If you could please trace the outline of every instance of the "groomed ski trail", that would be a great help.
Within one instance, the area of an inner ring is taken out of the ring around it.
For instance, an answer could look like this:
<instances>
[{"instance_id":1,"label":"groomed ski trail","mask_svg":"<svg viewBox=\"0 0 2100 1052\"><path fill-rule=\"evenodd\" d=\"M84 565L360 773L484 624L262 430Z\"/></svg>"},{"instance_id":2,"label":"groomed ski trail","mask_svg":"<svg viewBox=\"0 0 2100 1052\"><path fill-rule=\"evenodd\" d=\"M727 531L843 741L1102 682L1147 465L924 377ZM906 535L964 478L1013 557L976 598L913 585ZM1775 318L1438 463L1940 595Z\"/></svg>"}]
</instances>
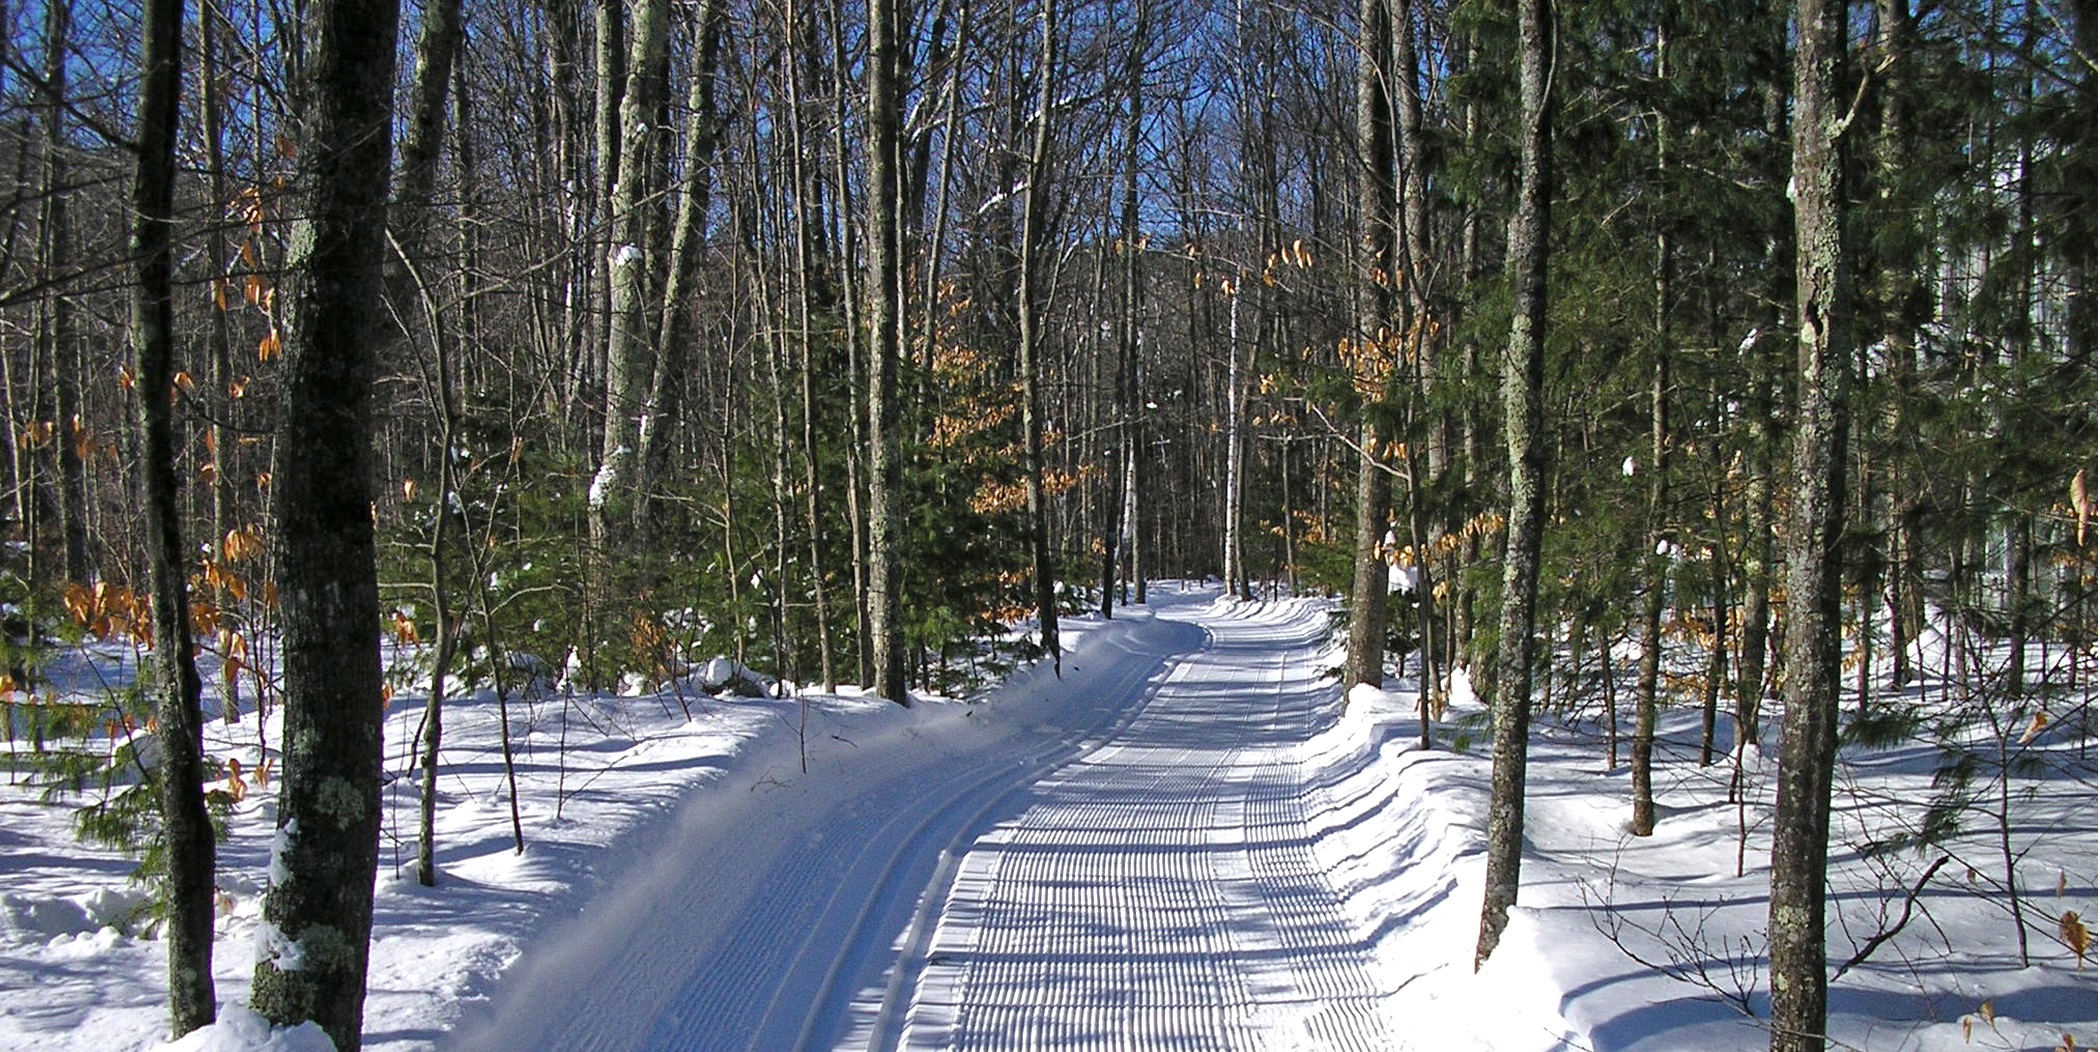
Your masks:
<instances>
[{"instance_id":1,"label":"groomed ski trail","mask_svg":"<svg viewBox=\"0 0 2100 1052\"><path fill-rule=\"evenodd\" d=\"M622 876L576 919L550 933L448 1047L459 1052L785 1052L789 1050L1381 1050L1403 1047L1377 1007L1387 994L1314 854L1302 744L1333 715L1335 688L1318 680L1324 613L1306 603L1246 604L1171 592L1095 631L1066 659L1062 680L1038 668L962 718L929 728L916 723L828 748L808 779L699 793L646 861Z\"/></svg>"},{"instance_id":2,"label":"groomed ski trail","mask_svg":"<svg viewBox=\"0 0 2100 1052\"><path fill-rule=\"evenodd\" d=\"M903 963L913 994L901 1033L877 1032L868 1047L931 1050L1394 1049L1400 1044L1380 1017L1369 951L1353 941L1338 897L1313 853L1300 752L1335 693L1320 683L1315 655L1324 624L1296 608L1214 605L1198 610L1208 637L1111 741L1064 766L1029 790L1026 809L975 839L947 893L930 948Z\"/></svg>"}]
</instances>

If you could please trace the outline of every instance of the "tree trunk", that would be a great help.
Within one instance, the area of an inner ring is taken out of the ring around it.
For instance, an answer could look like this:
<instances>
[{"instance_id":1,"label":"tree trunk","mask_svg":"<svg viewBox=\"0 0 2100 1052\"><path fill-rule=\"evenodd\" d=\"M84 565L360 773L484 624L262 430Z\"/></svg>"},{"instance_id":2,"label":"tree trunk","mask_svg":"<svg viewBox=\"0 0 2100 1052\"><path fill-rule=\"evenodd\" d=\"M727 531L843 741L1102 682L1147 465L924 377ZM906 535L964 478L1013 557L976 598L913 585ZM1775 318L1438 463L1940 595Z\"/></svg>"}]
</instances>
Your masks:
<instances>
[{"instance_id":1,"label":"tree trunk","mask_svg":"<svg viewBox=\"0 0 2100 1052\"><path fill-rule=\"evenodd\" d=\"M649 427L641 408L654 370L656 330L650 319L649 297L654 285L651 248L656 231L659 124L666 91L669 13L667 0L641 0L634 6L629 56L618 111L620 146L607 204L612 233L608 258L611 303L606 336L605 424L598 472L590 492L591 527L594 558L609 560L629 534L637 499L634 488L641 433Z\"/></svg>"},{"instance_id":2,"label":"tree trunk","mask_svg":"<svg viewBox=\"0 0 2100 1052\"><path fill-rule=\"evenodd\" d=\"M427 229L437 163L443 145L448 92L454 63L464 35L460 0L434 0L425 7L413 55L415 59L396 180L394 218L400 242L412 252L421 248L421 234Z\"/></svg>"},{"instance_id":3,"label":"tree trunk","mask_svg":"<svg viewBox=\"0 0 2100 1052\"><path fill-rule=\"evenodd\" d=\"M224 120L226 102L219 72L219 13L209 5L199 11L200 73L207 172L212 220L208 248L212 277L213 306L207 342L210 364L210 385L214 399L227 397L233 382L230 313L236 300L230 273L233 260L225 231L224 212L232 203L226 175ZM218 561L226 560L225 542L236 514L234 479L236 474L235 399L225 398L211 422L208 443L212 458L209 550ZM222 717L230 724L239 717L238 676L228 675L222 705ZM223 607L227 599L223 593L217 597Z\"/></svg>"},{"instance_id":4,"label":"tree trunk","mask_svg":"<svg viewBox=\"0 0 2100 1052\"><path fill-rule=\"evenodd\" d=\"M1381 398L1386 383L1378 364L1390 353L1392 205L1395 178L1389 85L1391 15L1383 0L1358 0L1356 131L1358 226L1353 286L1357 302L1356 334L1358 361L1352 365L1360 393L1370 402ZM1383 436L1368 406L1359 428L1354 569L1349 611L1350 634L1345 673L1347 683L1382 686L1389 570L1385 561L1384 540L1389 527L1390 477L1379 461Z\"/></svg>"},{"instance_id":5,"label":"tree trunk","mask_svg":"<svg viewBox=\"0 0 2100 1052\"><path fill-rule=\"evenodd\" d=\"M899 46L900 0L867 0L868 40L867 245L867 310L870 383L867 398L868 442L868 625L875 693L901 705L907 705L905 640L903 635L899 544L903 509L898 359L902 351L901 319L903 311L898 169L901 134Z\"/></svg>"},{"instance_id":6,"label":"tree trunk","mask_svg":"<svg viewBox=\"0 0 2100 1052\"><path fill-rule=\"evenodd\" d=\"M1658 714L1662 648L1662 616L1665 608L1671 557L1667 555L1670 447L1668 404L1670 382L1669 323L1673 271L1672 244L1668 232L1658 229L1655 239L1657 263L1653 293L1653 337L1650 412L1651 441L1648 462L1646 550L1638 556L1646 572L1641 618L1642 634L1630 776L1633 800L1629 832L1642 838L1653 834L1656 818L1653 791L1653 746ZM1660 112L1655 116L1657 194L1661 192L1661 179L1668 171L1668 123ZM1655 67L1657 80L1667 82L1669 74L1668 30L1658 25Z\"/></svg>"},{"instance_id":7,"label":"tree trunk","mask_svg":"<svg viewBox=\"0 0 2100 1052\"><path fill-rule=\"evenodd\" d=\"M1247 574L1244 566L1240 522L1242 515L1242 495L1244 487L1245 436L1241 421L1243 399L1242 386L1242 357L1239 319L1243 290L1235 283L1225 288L1228 299L1227 376L1225 395L1225 413L1226 469L1223 490L1223 574L1227 595L1242 598L1252 598L1247 593Z\"/></svg>"},{"instance_id":8,"label":"tree trunk","mask_svg":"<svg viewBox=\"0 0 2100 1052\"><path fill-rule=\"evenodd\" d=\"M1542 484L1544 449L1540 436L1547 314L1546 287L1552 170L1552 115L1547 94L1548 57L1554 43L1547 0L1519 0L1520 127L1519 191L1509 230L1509 262L1515 294L1510 347L1502 383L1510 492L1495 692L1491 698L1495 730L1489 804L1485 892L1475 970L1493 953L1518 895L1523 834L1525 770L1528 755L1535 608L1544 513Z\"/></svg>"},{"instance_id":9,"label":"tree trunk","mask_svg":"<svg viewBox=\"0 0 2100 1052\"><path fill-rule=\"evenodd\" d=\"M1772 883L1769 917L1773 1052L1818 1052L1825 1047L1827 980L1825 949L1825 881L1840 680L1840 537L1844 504L1851 293L1844 233L1842 127L1845 105L1837 90L1845 49L1846 6L1829 0L1797 0L1793 124L1793 181L1795 196L1798 368L1795 417L1793 501L1787 534L1786 680L1771 853Z\"/></svg>"},{"instance_id":10,"label":"tree trunk","mask_svg":"<svg viewBox=\"0 0 2100 1052\"><path fill-rule=\"evenodd\" d=\"M1407 498L1407 520L1415 579L1412 591L1418 647L1418 687L1422 741L1427 748L1430 719L1441 687L1442 647L1437 631L1436 562L1432 554L1442 533L1441 510L1429 507L1449 460L1441 409L1434 407L1439 350L1434 346L1440 327L1432 316L1430 279L1436 268L1430 250L1429 151L1423 128L1423 102L1415 0L1392 2L1392 79L1398 171L1398 245L1401 322L1399 326L1409 358L1407 453L1402 457Z\"/></svg>"},{"instance_id":11,"label":"tree trunk","mask_svg":"<svg viewBox=\"0 0 2100 1052\"><path fill-rule=\"evenodd\" d=\"M820 209L817 181L805 166L807 144L813 137L805 134L804 64L792 62L784 71L791 114L788 124L795 230L793 247L797 289L796 320L801 363L797 372L800 400L801 462L804 490L803 508L810 579L815 605L816 629L822 689L826 694L837 691L837 660L822 517L823 487L818 468L816 374L817 368L813 318L820 298L814 284L827 272L815 257L813 231L821 231L821 217L811 214ZM798 1L786 6L787 35L806 54L815 54ZM723 5L711 2L704 24L712 27ZM821 299L827 309L834 304L828 282ZM701 96L696 88L694 106L696 113L701 109ZM712 107L712 87L706 94L707 109ZM705 31L711 39L716 33L711 27Z\"/></svg>"},{"instance_id":12,"label":"tree trunk","mask_svg":"<svg viewBox=\"0 0 2100 1052\"><path fill-rule=\"evenodd\" d=\"M37 348L51 379L57 428L49 447L55 471L55 488L50 494L59 532L62 581L86 584L92 575L86 529L86 480L76 428L81 426L78 354L74 322L75 306L70 294L54 285L43 294ZM71 5L54 2L46 11L46 88L50 103L45 122L40 233L43 272L55 278L72 270L68 172L64 157L71 148L66 128L67 58L71 44ZM31 574L32 587L41 582Z\"/></svg>"},{"instance_id":13,"label":"tree trunk","mask_svg":"<svg viewBox=\"0 0 2100 1052\"><path fill-rule=\"evenodd\" d=\"M1124 113L1120 230L1121 250L1120 264L1121 308L1116 375L1113 385L1118 438L1109 484L1116 496L1110 500L1103 533L1101 612L1105 618L1113 616L1119 573L1125 558L1130 561L1133 578L1137 573L1136 473L1143 449L1140 397L1137 386L1141 302L1139 200L1140 152L1143 146L1144 60L1149 43L1150 7L1148 0L1138 1L1124 74L1127 95Z\"/></svg>"},{"instance_id":14,"label":"tree trunk","mask_svg":"<svg viewBox=\"0 0 2100 1052\"><path fill-rule=\"evenodd\" d=\"M1042 443L1043 416L1040 387L1042 334L1038 299L1042 260L1038 259L1047 207L1042 185L1047 178L1051 112L1055 77L1057 23L1054 0L1041 0L1039 11L1040 42L1036 72L1038 97L1022 197L1023 220L1019 252L1020 277L1018 295L1024 472L1029 538L1042 650L1061 676L1061 664L1054 566L1050 548Z\"/></svg>"},{"instance_id":15,"label":"tree trunk","mask_svg":"<svg viewBox=\"0 0 2100 1052\"><path fill-rule=\"evenodd\" d=\"M181 0L145 0L137 125L139 144L132 194L133 220L131 243L134 276L131 331L137 379L136 394L151 596L155 704L162 760L155 770L167 860L167 960L172 1034L177 1037L215 1021L216 1009L212 964L213 950L215 841L203 794L201 687L191 643L187 581L189 554L182 537L172 409L174 347L172 238L180 88Z\"/></svg>"},{"instance_id":16,"label":"tree trunk","mask_svg":"<svg viewBox=\"0 0 2100 1052\"><path fill-rule=\"evenodd\" d=\"M382 282L397 14L394 0L309 0L307 74L296 186L299 204L290 241L291 294L285 306L283 392L273 492L281 590L284 757L272 884L266 894L253 990L256 1010L279 1026L316 1021L342 1052L359 1049L379 834L382 724L373 498L372 391L383 319Z\"/></svg>"},{"instance_id":17,"label":"tree trunk","mask_svg":"<svg viewBox=\"0 0 2100 1052\"><path fill-rule=\"evenodd\" d=\"M673 224L662 299L662 317L654 369L638 417L632 526L637 532L651 526L656 519L658 480L664 476L684 408L682 398L693 345L698 338L695 314L688 300L695 290L706 241L714 184L714 160L722 125L716 114L716 82L726 5L718 0L704 0L694 16L699 52L688 88L684 188Z\"/></svg>"},{"instance_id":18,"label":"tree trunk","mask_svg":"<svg viewBox=\"0 0 2100 1052\"><path fill-rule=\"evenodd\" d=\"M624 5L618 0L593 0L595 78L592 98L593 162L591 192L581 195L586 203L582 301L585 339L579 344L579 394L606 415L614 409L599 402L605 377L603 354L610 338L611 304L611 254L615 247L610 201L616 190L621 152L625 139L620 124L622 97L627 80ZM585 437L596 440L602 451L604 421L601 417L595 430L586 423Z\"/></svg>"}]
</instances>

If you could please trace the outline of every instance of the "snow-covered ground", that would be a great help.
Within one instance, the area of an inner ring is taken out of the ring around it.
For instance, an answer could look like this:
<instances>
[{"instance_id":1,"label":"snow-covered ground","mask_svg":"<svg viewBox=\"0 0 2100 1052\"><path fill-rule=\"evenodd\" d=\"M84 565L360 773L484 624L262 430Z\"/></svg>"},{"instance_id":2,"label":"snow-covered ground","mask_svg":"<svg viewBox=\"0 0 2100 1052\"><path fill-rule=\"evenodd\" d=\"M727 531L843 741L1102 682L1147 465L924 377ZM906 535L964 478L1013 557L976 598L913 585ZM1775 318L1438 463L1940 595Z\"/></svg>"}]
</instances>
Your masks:
<instances>
[{"instance_id":1,"label":"snow-covered ground","mask_svg":"<svg viewBox=\"0 0 2100 1052\"><path fill-rule=\"evenodd\" d=\"M866 1049L1761 1049L1768 763L1752 754L1750 807L1729 804L1727 764L1700 769L1681 745L1697 733L1688 713L1665 720L1658 834L1628 837L1625 768L1607 769L1594 724L1543 722L1534 741L1524 891L1500 950L1478 975L1470 968L1480 889L1486 751L1448 747L1471 733L1463 706L1418 750L1413 693L1357 691L1344 712L1323 647L1328 606L1309 600L1245 605L1163 585L1151 609L1070 624L1062 678L1038 667L972 704L928 697L909 710L856 696L722 701L676 692L610 699L544 694L510 703L524 853L516 853L493 696L448 704L436 889L412 879L415 792L408 753L423 701L400 695L389 714L390 813L379 892L365 1048L387 1050ZM1833 1039L1861 1049L2046 1049L2095 1044L2096 982L2054 935L2064 912L2094 920L2096 811L2091 744L2068 739L2013 782L2009 837L1978 823L1915 898L1909 923L1832 986ZM69 809L17 787L0 793L0 1049L118 1052L153 1047L164 1023L161 945L122 932L131 862L73 841ZM1936 758L1917 746L1849 756L1841 775L1831 940L1833 965L1894 924L1930 856L1867 857L1848 847L1930 798ZM259 784L237 808L221 858L220 998L244 1001L273 804ZM234 1009L222 1025L179 1044L187 1052L308 1052L316 1034L272 1034ZM2033 964L2020 966L2007 897L1988 893L2008 844L2016 854ZM260 733L253 716L211 728L213 754L256 771Z\"/></svg>"}]
</instances>

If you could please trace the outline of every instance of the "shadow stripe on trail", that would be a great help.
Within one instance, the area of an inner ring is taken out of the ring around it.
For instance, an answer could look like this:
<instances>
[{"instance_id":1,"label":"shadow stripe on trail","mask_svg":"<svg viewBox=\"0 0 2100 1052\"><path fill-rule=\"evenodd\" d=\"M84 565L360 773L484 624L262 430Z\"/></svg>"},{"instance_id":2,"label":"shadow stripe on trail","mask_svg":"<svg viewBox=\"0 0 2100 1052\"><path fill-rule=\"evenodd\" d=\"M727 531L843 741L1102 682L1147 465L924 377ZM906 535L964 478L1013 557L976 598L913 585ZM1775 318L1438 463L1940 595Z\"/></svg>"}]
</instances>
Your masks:
<instances>
[{"instance_id":1,"label":"shadow stripe on trail","mask_svg":"<svg viewBox=\"0 0 2100 1052\"><path fill-rule=\"evenodd\" d=\"M1181 664L1113 741L1072 760L1025 795L1025 805L975 839L945 895L934 942L911 983L911 1004L897 1033L839 1047L908 1050L1037 1050L1323 1048L1380 1052L1400 1045L1378 1008L1381 998L1368 948L1355 936L1311 849L1313 836L1303 804L1307 779L1296 751L1335 703L1335 689L1318 681L1314 656L1324 627L1297 610L1216 605L1161 614L1198 617L1210 641Z\"/></svg>"},{"instance_id":2,"label":"shadow stripe on trail","mask_svg":"<svg viewBox=\"0 0 2100 1052\"><path fill-rule=\"evenodd\" d=\"M1366 949L1339 910L1339 895L1316 863L1307 799L1322 794L1298 757L1304 740L1333 719L1336 689L1317 677L1325 613L1301 603L1248 605L1168 593L1147 612L1094 627L1054 681L1044 669L1022 677L986 704L871 717L820 742L810 776L797 771L793 733L758 742L725 779L694 793L660 843L577 916L540 939L448 1052L785 1052L792 1049L1124 1050L1328 1049L1379 1052L1398 1047Z\"/></svg>"},{"instance_id":3,"label":"shadow stripe on trail","mask_svg":"<svg viewBox=\"0 0 2100 1052\"><path fill-rule=\"evenodd\" d=\"M872 722L899 726L852 740L816 740L811 775L798 774L794 736L776 736L727 780L696 790L662 844L600 894L582 914L543 937L498 989L491 1004L446 1047L460 1052L701 1052L828 1047L845 1028L852 993L878 978L948 845L998 817L991 813L1009 793L1109 738L1140 711L1175 654L1202 645L1200 628L1138 621L1100 628L1068 661L1062 683L1041 672L1023 677L990 703L912 722L886 712Z\"/></svg>"}]
</instances>

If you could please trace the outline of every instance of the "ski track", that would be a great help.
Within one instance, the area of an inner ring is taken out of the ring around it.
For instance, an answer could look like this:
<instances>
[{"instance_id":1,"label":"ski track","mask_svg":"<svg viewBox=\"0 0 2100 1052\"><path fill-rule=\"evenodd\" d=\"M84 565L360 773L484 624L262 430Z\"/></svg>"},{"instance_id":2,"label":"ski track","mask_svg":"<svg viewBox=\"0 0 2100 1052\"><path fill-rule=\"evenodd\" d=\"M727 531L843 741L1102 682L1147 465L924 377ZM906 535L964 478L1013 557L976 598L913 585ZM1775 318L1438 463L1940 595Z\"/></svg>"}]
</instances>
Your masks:
<instances>
[{"instance_id":1,"label":"ski track","mask_svg":"<svg viewBox=\"0 0 2100 1052\"><path fill-rule=\"evenodd\" d=\"M1314 853L1301 746L1331 713L1334 687L1320 684L1316 657L1325 625L1295 608L1169 598L1151 616L1115 621L1067 659L1064 679L1033 678L1051 721L976 744L871 749L879 759L824 772L850 781L827 812L808 814L801 793L753 788L749 799L682 824L656 853L657 863L621 884L502 989L484 1021L452 1046L460 1052L538 1048L580 1052L780 1052L787 1049L948 1050L1384 1050L1402 1046L1378 1006L1387 996Z\"/></svg>"}]
</instances>

